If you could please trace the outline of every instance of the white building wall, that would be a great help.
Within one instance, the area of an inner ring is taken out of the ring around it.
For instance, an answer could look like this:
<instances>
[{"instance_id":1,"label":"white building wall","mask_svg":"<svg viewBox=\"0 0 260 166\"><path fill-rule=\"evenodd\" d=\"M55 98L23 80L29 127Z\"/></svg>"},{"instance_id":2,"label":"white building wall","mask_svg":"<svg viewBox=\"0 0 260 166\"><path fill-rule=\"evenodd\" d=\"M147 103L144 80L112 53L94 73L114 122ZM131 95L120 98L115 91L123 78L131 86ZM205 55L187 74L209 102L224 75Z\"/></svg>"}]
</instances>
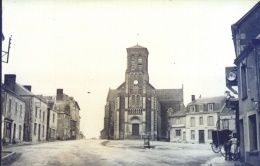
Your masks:
<instances>
[{"instance_id":1,"label":"white building wall","mask_svg":"<svg viewBox=\"0 0 260 166\"><path fill-rule=\"evenodd\" d=\"M213 112L214 113L204 114L192 114L186 115L186 138L187 142L192 143L199 143L199 130L203 130L204 132L204 139L205 143L211 143L212 141L211 137L209 137L208 132L210 130L217 130L216 123L218 119L217 113ZM213 116L213 125L208 125L208 120L209 116ZM191 126L191 120L190 122L191 117L194 117L195 119L195 126ZM195 139L191 139L191 133L193 129L195 132ZM200 117L203 117L203 124L200 124Z\"/></svg>"}]
</instances>

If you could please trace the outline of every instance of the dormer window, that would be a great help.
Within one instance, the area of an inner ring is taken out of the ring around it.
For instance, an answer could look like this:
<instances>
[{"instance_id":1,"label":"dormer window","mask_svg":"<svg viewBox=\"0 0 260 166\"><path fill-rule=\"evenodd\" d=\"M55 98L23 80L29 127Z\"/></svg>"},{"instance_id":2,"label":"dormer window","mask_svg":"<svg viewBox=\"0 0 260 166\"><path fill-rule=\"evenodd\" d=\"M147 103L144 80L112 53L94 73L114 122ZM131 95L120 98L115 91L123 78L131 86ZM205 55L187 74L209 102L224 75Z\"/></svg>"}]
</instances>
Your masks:
<instances>
[{"instance_id":1,"label":"dormer window","mask_svg":"<svg viewBox=\"0 0 260 166\"><path fill-rule=\"evenodd\" d=\"M213 111L213 104L211 103L212 104L208 104L208 111Z\"/></svg>"},{"instance_id":2,"label":"dormer window","mask_svg":"<svg viewBox=\"0 0 260 166\"><path fill-rule=\"evenodd\" d=\"M195 112L195 105L191 105L190 108L190 112Z\"/></svg>"},{"instance_id":3,"label":"dormer window","mask_svg":"<svg viewBox=\"0 0 260 166\"><path fill-rule=\"evenodd\" d=\"M199 112L203 112L204 110L204 105L199 105Z\"/></svg>"}]
</instances>

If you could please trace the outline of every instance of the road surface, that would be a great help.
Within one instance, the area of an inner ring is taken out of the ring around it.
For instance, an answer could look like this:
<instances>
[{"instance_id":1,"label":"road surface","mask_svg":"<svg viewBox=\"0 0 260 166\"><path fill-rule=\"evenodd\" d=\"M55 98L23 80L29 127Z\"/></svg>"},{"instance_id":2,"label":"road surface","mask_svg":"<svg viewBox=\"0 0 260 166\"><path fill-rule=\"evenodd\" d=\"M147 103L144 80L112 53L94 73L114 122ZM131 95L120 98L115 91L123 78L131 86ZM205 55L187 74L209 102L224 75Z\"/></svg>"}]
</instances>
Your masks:
<instances>
[{"instance_id":1,"label":"road surface","mask_svg":"<svg viewBox=\"0 0 260 166\"><path fill-rule=\"evenodd\" d=\"M92 166L123 166L127 165L136 166L149 166L158 166L156 165L165 166L171 165L182 166L190 165L193 166L198 166L215 157L220 155L212 152L209 144L191 144L177 143L161 142L157 141L151 142L151 145L156 147L149 149L145 149L141 148L143 144L142 140L137 141L125 140L118 141L108 140L87 140L83 139L83 140L49 142L32 145L10 147L5 150L12 150L22 154L16 161L11 164L11 166Z\"/></svg>"}]
</instances>

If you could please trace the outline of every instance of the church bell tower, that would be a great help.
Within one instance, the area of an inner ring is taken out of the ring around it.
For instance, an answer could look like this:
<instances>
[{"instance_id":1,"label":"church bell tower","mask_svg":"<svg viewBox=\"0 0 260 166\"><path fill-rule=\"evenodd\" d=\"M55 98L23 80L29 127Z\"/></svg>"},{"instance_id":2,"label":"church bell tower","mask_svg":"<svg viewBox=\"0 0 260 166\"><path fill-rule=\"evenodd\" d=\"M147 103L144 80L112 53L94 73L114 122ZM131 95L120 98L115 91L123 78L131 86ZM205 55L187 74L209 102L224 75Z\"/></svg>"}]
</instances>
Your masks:
<instances>
[{"instance_id":1,"label":"church bell tower","mask_svg":"<svg viewBox=\"0 0 260 166\"><path fill-rule=\"evenodd\" d=\"M125 137L135 137L137 138L145 134L146 130L146 93L146 87L149 82L148 67L148 56L149 52L148 52L147 48L143 47L139 45L127 48L127 67L125 75L125 81L126 85L125 90L126 95L125 99L126 105L125 120Z\"/></svg>"}]
</instances>

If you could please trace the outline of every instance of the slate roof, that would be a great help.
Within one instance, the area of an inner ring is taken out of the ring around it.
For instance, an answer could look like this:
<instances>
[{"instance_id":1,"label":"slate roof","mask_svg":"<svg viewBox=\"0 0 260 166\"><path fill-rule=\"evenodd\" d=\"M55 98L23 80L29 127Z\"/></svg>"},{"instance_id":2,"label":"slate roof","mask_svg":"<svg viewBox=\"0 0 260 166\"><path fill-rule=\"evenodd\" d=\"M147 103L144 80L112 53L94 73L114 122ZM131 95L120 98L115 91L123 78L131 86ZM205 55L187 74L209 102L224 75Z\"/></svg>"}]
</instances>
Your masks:
<instances>
[{"instance_id":1,"label":"slate roof","mask_svg":"<svg viewBox=\"0 0 260 166\"><path fill-rule=\"evenodd\" d=\"M185 114L185 110L179 110L175 112L170 116L174 117L173 116L175 117L184 116L187 114Z\"/></svg>"},{"instance_id":2,"label":"slate roof","mask_svg":"<svg viewBox=\"0 0 260 166\"><path fill-rule=\"evenodd\" d=\"M110 89L109 90L107 98L107 101L115 101L115 99L117 96L117 90L113 89L114 90Z\"/></svg>"},{"instance_id":3,"label":"slate roof","mask_svg":"<svg viewBox=\"0 0 260 166\"><path fill-rule=\"evenodd\" d=\"M21 85L17 83L15 85L15 89L16 93L22 96L36 96L34 94Z\"/></svg>"},{"instance_id":4,"label":"slate roof","mask_svg":"<svg viewBox=\"0 0 260 166\"><path fill-rule=\"evenodd\" d=\"M183 89L159 89L155 90L155 91L158 96L160 101L183 101Z\"/></svg>"},{"instance_id":5,"label":"slate roof","mask_svg":"<svg viewBox=\"0 0 260 166\"><path fill-rule=\"evenodd\" d=\"M260 7L260 1L252 8L241 18L235 23L231 26L239 26L249 15L253 13L253 11Z\"/></svg>"},{"instance_id":6,"label":"slate roof","mask_svg":"<svg viewBox=\"0 0 260 166\"><path fill-rule=\"evenodd\" d=\"M213 103L218 103L222 101L225 101L226 100L226 96L215 96L217 97L213 97L199 98L195 99L195 101L189 103L187 106L197 104Z\"/></svg>"}]
</instances>

